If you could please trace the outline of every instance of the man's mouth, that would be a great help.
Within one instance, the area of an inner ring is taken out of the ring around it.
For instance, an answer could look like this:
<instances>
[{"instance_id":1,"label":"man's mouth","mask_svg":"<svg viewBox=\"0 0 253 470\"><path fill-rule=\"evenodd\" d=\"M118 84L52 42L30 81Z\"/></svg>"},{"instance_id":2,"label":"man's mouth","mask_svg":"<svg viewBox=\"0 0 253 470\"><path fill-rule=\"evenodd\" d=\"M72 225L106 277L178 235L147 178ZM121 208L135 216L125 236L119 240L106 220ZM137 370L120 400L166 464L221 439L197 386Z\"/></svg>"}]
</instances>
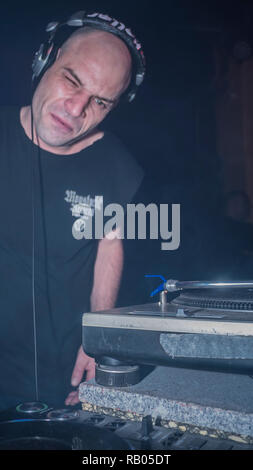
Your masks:
<instances>
[{"instance_id":1,"label":"man's mouth","mask_svg":"<svg viewBox=\"0 0 253 470\"><path fill-rule=\"evenodd\" d=\"M59 127L63 130L67 131L68 132L73 131L73 127L68 123L64 120L58 116L50 112L51 116L58 126Z\"/></svg>"}]
</instances>

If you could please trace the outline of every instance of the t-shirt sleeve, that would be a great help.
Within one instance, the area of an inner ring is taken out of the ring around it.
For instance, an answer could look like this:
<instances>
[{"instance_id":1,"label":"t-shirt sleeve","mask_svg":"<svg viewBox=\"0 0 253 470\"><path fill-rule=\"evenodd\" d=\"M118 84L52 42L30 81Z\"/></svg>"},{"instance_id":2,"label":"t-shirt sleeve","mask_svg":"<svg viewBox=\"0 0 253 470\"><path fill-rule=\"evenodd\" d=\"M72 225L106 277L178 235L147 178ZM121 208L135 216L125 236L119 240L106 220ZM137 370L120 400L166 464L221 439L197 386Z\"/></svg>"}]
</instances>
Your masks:
<instances>
[{"instance_id":1,"label":"t-shirt sleeve","mask_svg":"<svg viewBox=\"0 0 253 470\"><path fill-rule=\"evenodd\" d=\"M144 171L131 154L117 137L111 134L110 137L110 147L109 154L111 177L111 203L117 203L121 205L125 208L127 204L130 204L139 188L144 176Z\"/></svg>"}]
</instances>

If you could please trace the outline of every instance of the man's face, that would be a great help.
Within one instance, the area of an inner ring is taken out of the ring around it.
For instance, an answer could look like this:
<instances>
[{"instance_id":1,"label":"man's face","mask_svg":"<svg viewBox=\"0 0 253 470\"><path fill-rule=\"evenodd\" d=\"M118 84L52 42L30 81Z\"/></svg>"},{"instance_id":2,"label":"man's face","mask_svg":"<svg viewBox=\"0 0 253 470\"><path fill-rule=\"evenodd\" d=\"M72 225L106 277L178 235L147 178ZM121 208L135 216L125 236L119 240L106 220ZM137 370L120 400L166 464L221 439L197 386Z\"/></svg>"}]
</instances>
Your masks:
<instances>
[{"instance_id":1,"label":"man's face","mask_svg":"<svg viewBox=\"0 0 253 470\"><path fill-rule=\"evenodd\" d=\"M99 31L88 35L74 38L68 47L61 52L54 64L48 69L37 87L33 100L33 115L34 123L39 140L43 142L47 148L56 147L63 150L74 146L75 142L79 142L93 129L100 123L116 104L118 98L129 82L131 63L130 54L122 41L110 34Z\"/></svg>"}]
</instances>

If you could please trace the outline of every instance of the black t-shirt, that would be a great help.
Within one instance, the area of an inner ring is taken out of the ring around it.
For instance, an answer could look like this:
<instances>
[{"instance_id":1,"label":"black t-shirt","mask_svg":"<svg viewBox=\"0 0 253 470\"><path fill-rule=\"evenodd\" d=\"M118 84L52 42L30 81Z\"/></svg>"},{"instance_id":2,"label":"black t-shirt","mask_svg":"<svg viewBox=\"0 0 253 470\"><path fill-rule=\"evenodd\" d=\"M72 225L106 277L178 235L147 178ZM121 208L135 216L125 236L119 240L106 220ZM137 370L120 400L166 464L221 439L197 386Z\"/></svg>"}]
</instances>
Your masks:
<instances>
[{"instance_id":1,"label":"black t-shirt","mask_svg":"<svg viewBox=\"0 0 253 470\"><path fill-rule=\"evenodd\" d=\"M38 148L26 135L20 123L19 108L5 107L0 109L0 211L1 215L0 236L0 378L0 397L13 397L13 401L34 400L34 368L33 301L36 312L39 398L54 404L69 391L70 377L81 338L81 314L90 309L89 302L93 279L93 273L98 241L94 239L85 239L82 235L82 224L94 216L95 202L102 211L101 199L94 200L96 196L103 196L103 206L112 203L124 205L130 202L142 179L142 170L117 138L109 133L89 147L78 153L70 155L56 155ZM34 262L34 289L32 279L33 258ZM34 210L34 225L32 215Z\"/></svg>"}]
</instances>

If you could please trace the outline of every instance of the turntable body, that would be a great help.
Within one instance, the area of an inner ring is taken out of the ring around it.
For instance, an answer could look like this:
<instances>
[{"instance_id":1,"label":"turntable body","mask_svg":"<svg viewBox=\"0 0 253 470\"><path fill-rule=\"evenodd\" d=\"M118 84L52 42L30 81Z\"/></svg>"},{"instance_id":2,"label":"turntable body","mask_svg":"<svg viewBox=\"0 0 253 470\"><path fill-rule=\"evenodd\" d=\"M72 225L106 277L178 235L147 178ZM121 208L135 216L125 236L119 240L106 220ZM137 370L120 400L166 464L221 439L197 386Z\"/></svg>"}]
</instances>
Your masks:
<instances>
[{"instance_id":1,"label":"turntable body","mask_svg":"<svg viewBox=\"0 0 253 470\"><path fill-rule=\"evenodd\" d=\"M200 289L192 291L186 290L179 296L168 302L164 301L137 306L118 308L106 311L83 314L83 347L86 353L96 358L97 362L103 361L102 357L110 357L126 363L176 367L247 374L253 374L253 290L249 289L226 289L222 290L212 289L207 291Z\"/></svg>"},{"instance_id":2,"label":"turntable body","mask_svg":"<svg viewBox=\"0 0 253 470\"><path fill-rule=\"evenodd\" d=\"M79 396L84 409L108 413L134 420L150 414L155 419L160 416L169 428L211 436L220 436L253 443L253 401L253 292L251 286L244 289L184 289L178 297L171 293L171 298L166 300L163 291L159 302L114 309L101 312L83 314L83 347L86 352L95 357L99 366L111 358L115 363L114 368L112 363L111 371L116 370L116 361L133 366L138 364L143 372L138 382L125 386L117 386L114 381L102 384L96 380L81 383L79 390Z\"/></svg>"}]
</instances>

